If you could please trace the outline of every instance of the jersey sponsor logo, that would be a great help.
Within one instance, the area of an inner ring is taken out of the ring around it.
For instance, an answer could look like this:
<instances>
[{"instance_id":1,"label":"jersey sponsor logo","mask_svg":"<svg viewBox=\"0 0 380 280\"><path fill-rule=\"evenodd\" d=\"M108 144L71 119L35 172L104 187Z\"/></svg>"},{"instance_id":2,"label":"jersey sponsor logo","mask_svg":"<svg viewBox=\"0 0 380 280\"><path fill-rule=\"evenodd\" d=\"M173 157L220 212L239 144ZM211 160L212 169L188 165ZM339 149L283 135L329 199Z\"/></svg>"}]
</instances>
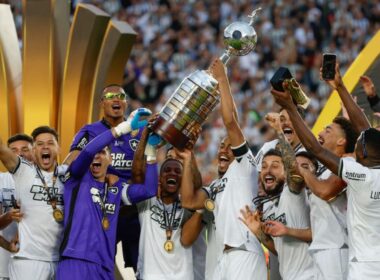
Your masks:
<instances>
[{"instance_id":1,"label":"jersey sponsor logo","mask_svg":"<svg viewBox=\"0 0 380 280\"><path fill-rule=\"evenodd\" d=\"M108 190L109 192L115 195L118 193L118 188L116 187L109 187Z\"/></svg>"},{"instance_id":2,"label":"jersey sponsor logo","mask_svg":"<svg viewBox=\"0 0 380 280\"><path fill-rule=\"evenodd\" d=\"M370 198L374 200L380 200L380 192L378 191L371 191Z\"/></svg>"},{"instance_id":3,"label":"jersey sponsor logo","mask_svg":"<svg viewBox=\"0 0 380 280\"><path fill-rule=\"evenodd\" d=\"M130 148L134 151L136 151L139 141L140 140L134 139L130 139L129 142Z\"/></svg>"},{"instance_id":4,"label":"jersey sponsor logo","mask_svg":"<svg viewBox=\"0 0 380 280\"><path fill-rule=\"evenodd\" d=\"M112 166L116 169L131 169L132 165L132 160L125 159L125 153L111 153L112 161Z\"/></svg>"},{"instance_id":5,"label":"jersey sponsor logo","mask_svg":"<svg viewBox=\"0 0 380 280\"><path fill-rule=\"evenodd\" d=\"M120 140L116 140L115 139L114 144L115 147L122 146L124 145L124 141Z\"/></svg>"},{"instance_id":6,"label":"jersey sponsor logo","mask_svg":"<svg viewBox=\"0 0 380 280\"><path fill-rule=\"evenodd\" d=\"M34 194L33 196L33 200L38 201L46 201L48 205L49 204L50 204L49 200L50 200L47 192L46 192L44 187L39 185L32 185L30 192ZM48 190L50 194L51 198L55 196L57 200L57 205L63 205L63 194L58 194L58 188L54 188L49 187Z\"/></svg>"},{"instance_id":7,"label":"jersey sponsor logo","mask_svg":"<svg viewBox=\"0 0 380 280\"><path fill-rule=\"evenodd\" d=\"M83 138L81 138L79 142L76 146L76 148L80 149L80 150L84 149L84 147L88 144L88 140L87 137L89 137L85 135Z\"/></svg>"},{"instance_id":8,"label":"jersey sponsor logo","mask_svg":"<svg viewBox=\"0 0 380 280\"><path fill-rule=\"evenodd\" d=\"M347 179L358 181L365 181L366 179L366 175L365 173L361 173L351 172L346 171L345 173L345 177L347 177Z\"/></svg>"},{"instance_id":9,"label":"jersey sponsor logo","mask_svg":"<svg viewBox=\"0 0 380 280\"><path fill-rule=\"evenodd\" d=\"M162 209L156 205L152 205L150 209L151 213L151 219L158 223L162 229L166 229L165 218L164 213ZM175 218L173 221L172 229L175 230L180 227L181 215L178 215L178 218ZM176 212L178 213L181 213L181 209L179 206ZM172 218L172 213L169 213L169 222Z\"/></svg>"},{"instance_id":10,"label":"jersey sponsor logo","mask_svg":"<svg viewBox=\"0 0 380 280\"><path fill-rule=\"evenodd\" d=\"M99 189L92 187L90 190L90 191L92 198L93 203L98 204L100 208L101 210L103 202L102 200L103 198L101 197ZM116 205L113 203L105 203L104 205L106 213L109 214L114 214L116 209Z\"/></svg>"},{"instance_id":11,"label":"jersey sponsor logo","mask_svg":"<svg viewBox=\"0 0 380 280\"><path fill-rule=\"evenodd\" d=\"M284 213L276 217L275 214L276 213L273 213L271 214L264 219L264 223L266 221L276 221L280 222L285 225L287 225L286 216L286 214Z\"/></svg>"}]
</instances>

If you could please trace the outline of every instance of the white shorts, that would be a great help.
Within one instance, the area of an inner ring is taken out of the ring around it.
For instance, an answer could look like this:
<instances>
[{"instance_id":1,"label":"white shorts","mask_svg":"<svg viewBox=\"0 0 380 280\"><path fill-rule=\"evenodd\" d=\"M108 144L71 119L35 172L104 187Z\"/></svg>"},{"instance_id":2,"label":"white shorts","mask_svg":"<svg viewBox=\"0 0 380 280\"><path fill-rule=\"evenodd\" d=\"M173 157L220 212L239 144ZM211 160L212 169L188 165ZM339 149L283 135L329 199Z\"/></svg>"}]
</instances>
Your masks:
<instances>
[{"instance_id":1,"label":"white shorts","mask_svg":"<svg viewBox=\"0 0 380 280\"><path fill-rule=\"evenodd\" d=\"M348 264L348 280L379 280L380 278L380 262L356 262L350 261Z\"/></svg>"},{"instance_id":2,"label":"white shorts","mask_svg":"<svg viewBox=\"0 0 380 280\"><path fill-rule=\"evenodd\" d=\"M9 265L9 271L10 279L15 280L29 280L33 279L44 280L54 280L56 275L56 270L58 262L50 262L34 260L27 259L21 258L11 258Z\"/></svg>"},{"instance_id":3,"label":"white shorts","mask_svg":"<svg viewBox=\"0 0 380 280\"><path fill-rule=\"evenodd\" d=\"M315 271L315 280L347 280L348 264L348 248L342 248L340 249L331 249L311 251L311 255L313 259L314 263Z\"/></svg>"},{"instance_id":4,"label":"white shorts","mask_svg":"<svg viewBox=\"0 0 380 280\"><path fill-rule=\"evenodd\" d=\"M267 279L267 269L264 255L259 255L259 254L248 251L236 249L232 249L224 252L217 266L215 271L213 280L248 280L246 279L255 280L260 280Z\"/></svg>"}]
</instances>

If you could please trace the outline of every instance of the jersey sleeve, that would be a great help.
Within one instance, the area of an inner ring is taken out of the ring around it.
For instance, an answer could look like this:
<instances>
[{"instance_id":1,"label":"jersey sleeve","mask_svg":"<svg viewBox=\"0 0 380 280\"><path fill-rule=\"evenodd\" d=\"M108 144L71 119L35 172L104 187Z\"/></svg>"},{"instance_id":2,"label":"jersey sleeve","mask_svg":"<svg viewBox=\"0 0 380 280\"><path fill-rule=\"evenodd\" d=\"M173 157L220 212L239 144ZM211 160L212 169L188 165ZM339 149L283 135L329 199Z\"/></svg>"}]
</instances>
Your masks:
<instances>
[{"instance_id":1,"label":"jersey sleeve","mask_svg":"<svg viewBox=\"0 0 380 280\"><path fill-rule=\"evenodd\" d=\"M237 147L231 147L233 153L235 157L235 159L238 165L237 169L241 174L242 176L246 175L250 175L252 171L257 170L256 166L256 162L251 150L248 146L246 142L244 142L241 146Z\"/></svg>"},{"instance_id":2,"label":"jersey sleeve","mask_svg":"<svg viewBox=\"0 0 380 280\"><path fill-rule=\"evenodd\" d=\"M371 174L370 169L364 166L357 162L352 158L341 158L339 166L338 174L340 178L347 183L347 185L356 191L360 191L361 186L369 184L373 181Z\"/></svg>"},{"instance_id":3,"label":"jersey sleeve","mask_svg":"<svg viewBox=\"0 0 380 280\"><path fill-rule=\"evenodd\" d=\"M83 150L86 145L90 142L90 137L88 129L87 131L87 126L83 126L79 131L74 137L73 141L70 147L70 152L74 150L79 150L79 151Z\"/></svg>"}]
</instances>

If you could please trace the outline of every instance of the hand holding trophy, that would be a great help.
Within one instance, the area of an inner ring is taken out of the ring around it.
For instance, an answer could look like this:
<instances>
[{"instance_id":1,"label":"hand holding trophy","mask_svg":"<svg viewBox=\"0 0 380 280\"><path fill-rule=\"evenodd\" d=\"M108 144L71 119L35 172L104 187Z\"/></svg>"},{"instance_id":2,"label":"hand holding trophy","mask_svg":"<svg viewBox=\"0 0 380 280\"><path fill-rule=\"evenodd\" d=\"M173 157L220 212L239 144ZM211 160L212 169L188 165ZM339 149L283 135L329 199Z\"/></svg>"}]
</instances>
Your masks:
<instances>
[{"instance_id":1,"label":"hand holding trophy","mask_svg":"<svg viewBox=\"0 0 380 280\"><path fill-rule=\"evenodd\" d=\"M196 133L219 102L220 96L218 89L218 82L211 74L204 70L197 70L184 79L169 99L159 113L158 117L152 126L153 131L175 147L181 150L188 146L189 140L194 140ZM249 16L251 19L249 23L245 22L232 22L224 31L224 42L226 49L220 59L226 66L231 56L245 56L255 48L257 41L257 35L253 25L256 14L262 8L258 8Z\"/></svg>"}]
</instances>

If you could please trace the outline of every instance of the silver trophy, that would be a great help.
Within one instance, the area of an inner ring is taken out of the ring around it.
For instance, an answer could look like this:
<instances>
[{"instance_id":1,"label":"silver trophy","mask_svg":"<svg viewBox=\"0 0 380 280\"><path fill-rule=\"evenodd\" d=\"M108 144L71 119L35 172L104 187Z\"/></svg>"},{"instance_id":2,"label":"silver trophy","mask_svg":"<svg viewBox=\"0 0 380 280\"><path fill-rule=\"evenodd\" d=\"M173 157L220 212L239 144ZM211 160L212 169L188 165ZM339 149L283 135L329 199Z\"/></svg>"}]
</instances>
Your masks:
<instances>
[{"instance_id":1,"label":"silver trophy","mask_svg":"<svg viewBox=\"0 0 380 280\"><path fill-rule=\"evenodd\" d=\"M188 145L190 140L195 140L197 132L209 115L219 102L220 98L220 94L218 90L218 83L216 79L205 70L197 70L184 79L161 110L158 117L152 127L154 132L178 149L183 149ZM262 8L258 8L251 13L249 23L245 22L234 22L225 28L224 33L224 42L226 49L220 59L226 66L231 56L245 56L255 48L257 41L257 35L253 25L256 14Z\"/></svg>"}]
</instances>

